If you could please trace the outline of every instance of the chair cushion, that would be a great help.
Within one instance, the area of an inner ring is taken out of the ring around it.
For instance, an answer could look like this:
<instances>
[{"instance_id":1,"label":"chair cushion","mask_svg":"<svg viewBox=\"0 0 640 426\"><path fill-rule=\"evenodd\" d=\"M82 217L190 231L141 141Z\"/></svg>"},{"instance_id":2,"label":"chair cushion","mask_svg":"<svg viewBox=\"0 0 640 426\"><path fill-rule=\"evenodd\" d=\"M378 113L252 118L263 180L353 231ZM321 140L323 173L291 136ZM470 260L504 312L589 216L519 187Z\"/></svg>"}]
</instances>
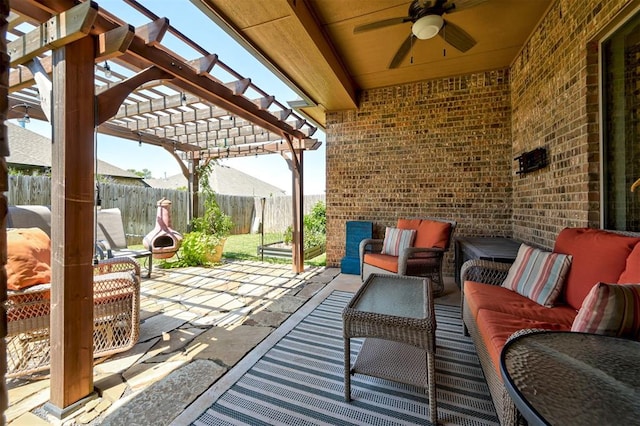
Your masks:
<instances>
[{"instance_id":1,"label":"chair cushion","mask_svg":"<svg viewBox=\"0 0 640 426\"><path fill-rule=\"evenodd\" d=\"M597 283L588 294L574 321L571 330L581 332L594 333L640 340L640 285Z\"/></svg>"},{"instance_id":2,"label":"chair cushion","mask_svg":"<svg viewBox=\"0 0 640 426\"><path fill-rule=\"evenodd\" d=\"M390 272L397 273L398 271L398 257L394 256L377 253L368 253L364 255L364 263L379 268L386 270Z\"/></svg>"},{"instance_id":3,"label":"chair cushion","mask_svg":"<svg viewBox=\"0 0 640 426\"><path fill-rule=\"evenodd\" d=\"M398 256L404 249L412 246L416 235L416 231L411 229L402 229L387 227L385 231L385 236L381 253L394 256Z\"/></svg>"},{"instance_id":4,"label":"chair cushion","mask_svg":"<svg viewBox=\"0 0 640 426\"><path fill-rule=\"evenodd\" d=\"M449 241L451 228L451 224L447 222L434 221L424 219L426 220L422 220L418 228L416 238L414 244L415 247L430 247L447 248Z\"/></svg>"},{"instance_id":5,"label":"chair cushion","mask_svg":"<svg viewBox=\"0 0 640 426\"><path fill-rule=\"evenodd\" d=\"M566 228L559 233L554 246L554 252L572 255L572 265L568 274L561 299L578 311L584 299L594 285L599 282L616 283L626 267L627 258L640 239L601 230L585 228Z\"/></svg>"},{"instance_id":6,"label":"chair cushion","mask_svg":"<svg viewBox=\"0 0 640 426\"><path fill-rule=\"evenodd\" d=\"M502 286L529 298L539 304L548 307L553 306L560 292L571 263L571 256L562 254L543 251L521 243L516 259L510 268L507 276Z\"/></svg>"},{"instance_id":7,"label":"chair cushion","mask_svg":"<svg viewBox=\"0 0 640 426\"><path fill-rule=\"evenodd\" d=\"M625 269L620 276L617 282L618 284L627 283L640 283L640 243L637 243L631 253L628 257L626 261L626 265Z\"/></svg>"},{"instance_id":8,"label":"chair cushion","mask_svg":"<svg viewBox=\"0 0 640 426\"><path fill-rule=\"evenodd\" d=\"M44 231L39 228L15 228L7 231L7 262L6 266L7 278L7 288L10 290L17 290L38 284L45 284L51 282L51 270L50 266L51 258L51 249L50 238Z\"/></svg>"},{"instance_id":9,"label":"chair cushion","mask_svg":"<svg viewBox=\"0 0 640 426\"><path fill-rule=\"evenodd\" d=\"M416 219L405 219L399 218L396 227L400 229L411 229L418 230L419 227L422 220L418 218Z\"/></svg>"}]
</instances>

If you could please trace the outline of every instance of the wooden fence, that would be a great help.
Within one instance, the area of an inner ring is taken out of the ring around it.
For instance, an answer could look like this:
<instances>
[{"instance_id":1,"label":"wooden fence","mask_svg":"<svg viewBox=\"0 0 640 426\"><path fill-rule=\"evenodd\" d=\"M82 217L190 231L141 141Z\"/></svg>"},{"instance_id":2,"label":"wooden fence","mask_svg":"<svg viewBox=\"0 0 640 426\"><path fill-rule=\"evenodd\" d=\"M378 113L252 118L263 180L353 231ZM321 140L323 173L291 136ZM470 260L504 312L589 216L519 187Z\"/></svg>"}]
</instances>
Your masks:
<instances>
[{"instance_id":1,"label":"wooden fence","mask_svg":"<svg viewBox=\"0 0 640 426\"><path fill-rule=\"evenodd\" d=\"M160 189L109 183L99 183L101 208L111 208L118 207L122 211L125 233L131 237L128 244L139 244L143 236L153 229L157 212L156 202L164 197L172 201L171 212L172 227L183 234L187 231L188 192L182 190ZM259 231L259 224L262 217L260 198L251 196L237 196L216 194L216 198L222 210L233 218L234 225L233 234L243 234ZM51 205L51 189L50 178L45 176L32 176L10 175L9 180L8 202L12 205ZM273 196L265 199L264 224L265 232L282 232L292 223L292 200L290 196ZM325 202L325 195L311 195L304 198L304 211L306 215L318 201ZM203 196L199 196L200 204L199 211L202 211Z\"/></svg>"}]
</instances>

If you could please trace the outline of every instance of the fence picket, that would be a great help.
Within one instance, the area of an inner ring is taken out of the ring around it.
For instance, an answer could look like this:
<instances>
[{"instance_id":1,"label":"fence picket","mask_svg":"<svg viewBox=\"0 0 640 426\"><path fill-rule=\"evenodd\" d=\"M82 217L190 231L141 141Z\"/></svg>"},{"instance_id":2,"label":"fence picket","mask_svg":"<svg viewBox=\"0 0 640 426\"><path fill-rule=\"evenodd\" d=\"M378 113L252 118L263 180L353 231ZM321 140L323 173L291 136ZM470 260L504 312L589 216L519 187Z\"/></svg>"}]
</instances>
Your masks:
<instances>
[{"instance_id":1,"label":"fence picket","mask_svg":"<svg viewBox=\"0 0 640 426\"><path fill-rule=\"evenodd\" d=\"M110 183L99 183L101 203L101 208L111 208L118 207L122 211L124 228L130 244L139 244L144 236L154 228L157 210L156 202L164 197L172 201L171 216L172 227L182 233L187 232L188 191L125 185ZM233 234L243 234L257 231L255 224L261 217L261 198L252 196L240 196L216 194L216 199L222 210L233 218L234 225ZM11 175L9 179L8 201L10 205L51 205L51 187L50 178L46 176L33 176ZM272 196L265 199L264 232L283 232L292 223L292 196ZM304 214L308 213L318 201L325 202L325 195L310 195L304 197ZM199 211L202 211L204 196L199 196Z\"/></svg>"}]
</instances>

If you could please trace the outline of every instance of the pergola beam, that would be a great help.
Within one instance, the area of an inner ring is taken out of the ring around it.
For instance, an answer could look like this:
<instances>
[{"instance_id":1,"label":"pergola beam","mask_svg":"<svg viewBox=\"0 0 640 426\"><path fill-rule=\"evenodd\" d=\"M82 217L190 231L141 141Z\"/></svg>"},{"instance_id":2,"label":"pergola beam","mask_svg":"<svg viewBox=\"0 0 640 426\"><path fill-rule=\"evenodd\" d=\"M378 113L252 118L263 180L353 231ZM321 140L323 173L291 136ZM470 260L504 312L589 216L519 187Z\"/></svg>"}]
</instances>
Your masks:
<instances>
[{"instance_id":1,"label":"pergola beam","mask_svg":"<svg viewBox=\"0 0 640 426\"><path fill-rule=\"evenodd\" d=\"M14 67L27 62L42 53L65 45L88 35L98 14L98 7L95 2L89 1L78 5L51 18L37 28L7 44L7 51L10 56L10 66Z\"/></svg>"},{"instance_id":2,"label":"pergola beam","mask_svg":"<svg viewBox=\"0 0 640 426\"><path fill-rule=\"evenodd\" d=\"M142 84L152 80L164 79L171 76L156 67L151 67L131 77L122 81L97 95L98 114L97 123L100 124L111 118L116 114L122 103L133 90Z\"/></svg>"}]
</instances>

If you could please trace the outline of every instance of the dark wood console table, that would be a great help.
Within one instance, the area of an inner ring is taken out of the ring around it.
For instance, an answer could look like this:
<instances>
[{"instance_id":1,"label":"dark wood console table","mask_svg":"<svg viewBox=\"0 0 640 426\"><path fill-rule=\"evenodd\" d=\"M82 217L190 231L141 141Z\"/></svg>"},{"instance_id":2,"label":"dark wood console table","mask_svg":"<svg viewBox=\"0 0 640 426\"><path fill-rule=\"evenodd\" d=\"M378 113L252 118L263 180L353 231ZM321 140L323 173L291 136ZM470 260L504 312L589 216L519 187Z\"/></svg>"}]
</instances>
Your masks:
<instances>
[{"instance_id":1,"label":"dark wood console table","mask_svg":"<svg viewBox=\"0 0 640 426\"><path fill-rule=\"evenodd\" d=\"M498 262L513 263L517 255L520 243L510 238L498 237L462 237L455 240L455 281L459 288L461 286L460 277L460 270L463 263L468 260L473 259L489 260Z\"/></svg>"}]
</instances>

